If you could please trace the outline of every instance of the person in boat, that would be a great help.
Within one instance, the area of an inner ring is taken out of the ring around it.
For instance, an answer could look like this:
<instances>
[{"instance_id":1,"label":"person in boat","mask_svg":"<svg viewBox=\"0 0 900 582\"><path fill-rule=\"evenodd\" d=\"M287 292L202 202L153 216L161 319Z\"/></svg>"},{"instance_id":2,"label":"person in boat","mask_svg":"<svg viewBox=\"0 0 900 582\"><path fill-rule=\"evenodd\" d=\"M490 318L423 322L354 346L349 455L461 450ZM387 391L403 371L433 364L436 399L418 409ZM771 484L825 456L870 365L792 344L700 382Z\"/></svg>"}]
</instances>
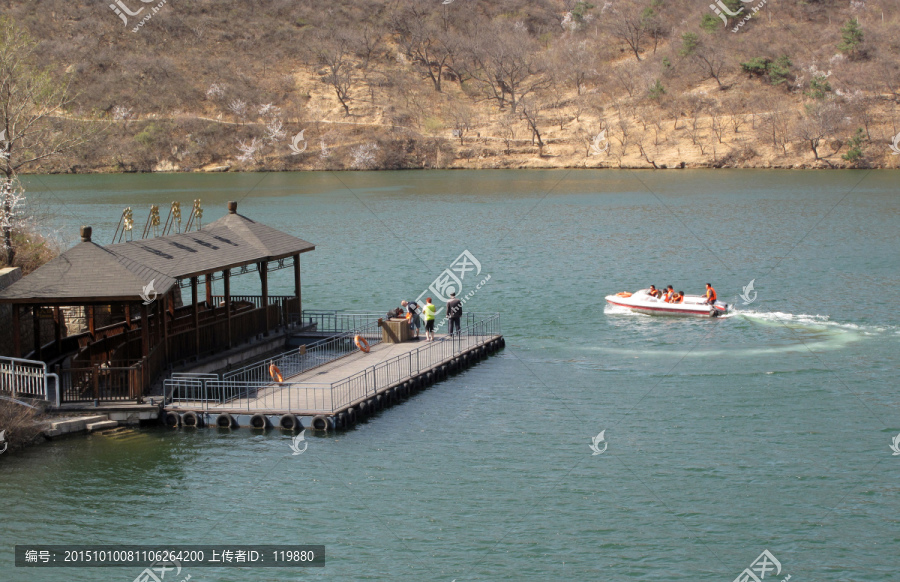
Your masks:
<instances>
[{"instance_id":1,"label":"person in boat","mask_svg":"<svg viewBox=\"0 0 900 582\"><path fill-rule=\"evenodd\" d=\"M684 291L679 291L674 295L672 303L683 303L685 298Z\"/></svg>"},{"instance_id":2,"label":"person in boat","mask_svg":"<svg viewBox=\"0 0 900 582\"><path fill-rule=\"evenodd\" d=\"M670 304L673 300L674 294L675 294L674 289L672 285L668 285L666 289L666 292L664 297L664 301Z\"/></svg>"},{"instance_id":3,"label":"person in boat","mask_svg":"<svg viewBox=\"0 0 900 582\"><path fill-rule=\"evenodd\" d=\"M706 290L705 295L706 299L705 304L712 305L717 301L717 295L715 290L710 283L706 283Z\"/></svg>"},{"instance_id":4,"label":"person in boat","mask_svg":"<svg viewBox=\"0 0 900 582\"><path fill-rule=\"evenodd\" d=\"M660 290L656 289L655 285L650 285L650 287L648 291L648 295L655 298L659 298L663 295L662 294Z\"/></svg>"}]
</instances>

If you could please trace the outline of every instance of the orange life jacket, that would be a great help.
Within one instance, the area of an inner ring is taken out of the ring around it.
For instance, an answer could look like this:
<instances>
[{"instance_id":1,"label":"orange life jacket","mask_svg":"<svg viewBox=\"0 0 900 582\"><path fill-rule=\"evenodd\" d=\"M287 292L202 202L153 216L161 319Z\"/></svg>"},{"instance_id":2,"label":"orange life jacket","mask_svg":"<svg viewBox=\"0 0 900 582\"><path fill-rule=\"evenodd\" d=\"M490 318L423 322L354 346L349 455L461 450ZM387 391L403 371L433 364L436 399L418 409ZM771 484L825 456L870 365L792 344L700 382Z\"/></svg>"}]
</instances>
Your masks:
<instances>
[{"instance_id":1,"label":"orange life jacket","mask_svg":"<svg viewBox=\"0 0 900 582\"><path fill-rule=\"evenodd\" d=\"M708 301L712 302L716 301L717 297L716 291L711 287L707 290L706 294Z\"/></svg>"},{"instance_id":2,"label":"orange life jacket","mask_svg":"<svg viewBox=\"0 0 900 582\"><path fill-rule=\"evenodd\" d=\"M671 292L667 291L665 295L665 302L672 302L674 294L674 292Z\"/></svg>"},{"instance_id":3,"label":"orange life jacket","mask_svg":"<svg viewBox=\"0 0 900 582\"><path fill-rule=\"evenodd\" d=\"M674 302L677 303L683 303L684 299L684 295L679 295L675 298Z\"/></svg>"}]
</instances>

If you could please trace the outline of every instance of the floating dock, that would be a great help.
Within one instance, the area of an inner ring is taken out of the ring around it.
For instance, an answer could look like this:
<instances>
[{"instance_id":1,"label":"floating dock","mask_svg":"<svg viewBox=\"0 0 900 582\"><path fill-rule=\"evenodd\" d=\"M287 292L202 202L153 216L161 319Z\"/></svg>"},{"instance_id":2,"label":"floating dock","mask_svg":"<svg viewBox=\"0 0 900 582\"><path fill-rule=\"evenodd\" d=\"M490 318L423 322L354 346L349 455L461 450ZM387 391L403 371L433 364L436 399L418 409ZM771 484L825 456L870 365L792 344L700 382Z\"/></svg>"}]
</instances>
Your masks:
<instances>
[{"instance_id":1,"label":"floating dock","mask_svg":"<svg viewBox=\"0 0 900 582\"><path fill-rule=\"evenodd\" d=\"M176 374L165 382L166 392L165 423L171 426L215 426L225 428L249 427L261 429L275 427L293 430L335 430L348 429L379 411L393 405L502 349L505 344L499 325L499 314L483 316L468 313L463 329L457 335L438 334L434 341L427 341L423 334L418 340L390 343L391 331L381 319L364 321L352 330L330 331L330 336L308 345L301 345L273 358L221 374ZM368 342L368 353L356 346Z\"/></svg>"}]
</instances>

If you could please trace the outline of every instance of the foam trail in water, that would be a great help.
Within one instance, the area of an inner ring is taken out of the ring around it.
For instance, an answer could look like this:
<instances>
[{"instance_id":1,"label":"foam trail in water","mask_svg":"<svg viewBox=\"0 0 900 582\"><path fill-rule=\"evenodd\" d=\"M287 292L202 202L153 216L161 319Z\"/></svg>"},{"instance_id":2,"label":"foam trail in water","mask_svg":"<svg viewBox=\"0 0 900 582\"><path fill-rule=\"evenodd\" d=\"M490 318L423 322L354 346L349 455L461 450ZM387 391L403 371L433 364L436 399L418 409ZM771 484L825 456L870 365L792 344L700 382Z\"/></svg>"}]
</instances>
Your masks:
<instances>
[{"instance_id":1,"label":"foam trail in water","mask_svg":"<svg viewBox=\"0 0 900 582\"><path fill-rule=\"evenodd\" d=\"M814 330L838 329L856 332L873 333L884 333L889 328L876 326L868 326L851 323L842 323L833 321L826 315L795 314L780 312L759 312L751 310L745 311L736 310L728 316L738 316L756 323L786 325Z\"/></svg>"},{"instance_id":2,"label":"foam trail in water","mask_svg":"<svg viewBox=\"0 0 900 582\"><path fill-rule=\"evenodd\" d=\"M735 310L717 319L725 320L737 317L764 328L769 327L774 328L787 327L815 334L815 341L799 341L795 343L744 348L736 346L730 349L696 350L689 351L683 350L672 351L661 347L657 349L632 349L601 346L582 346L584 349L622 355L626 355L700 358L721 356L744 357L755 357L787 353L805 353L830 350L839 350L853 343L863 340L868 336L883 334L887 331L894 331L893 327L868 326L850 323L833 322L828 315L795 314L780 312L769 312ZM608 305L605 312L611 315L640 315L648 318L653 316L637 314L625 308ZM657 317L653 319L665 320L670 318Z\"/></svg>"},{"instance_id":3,"label":"foam trail in water","mask_svg":"<svg viewBox=\"0 0 900 582\"><path fill-rule=\"evenodd\" d=\"M702 358L727 356L734 357L755 357L796 352L801 353L818 352L828 350L838 350L863 338L848 334L844 336L839 336L827 341L808 342L796 344L744 349L740 348L728 349L703 350L697 349L690 351L683 350L651 349L642 349L638 350L619 348L612 348L597 346L584 346L585 349L620 355L637 355L641 357L661 356L683 358Z\"/></svg>"}]
</instances>

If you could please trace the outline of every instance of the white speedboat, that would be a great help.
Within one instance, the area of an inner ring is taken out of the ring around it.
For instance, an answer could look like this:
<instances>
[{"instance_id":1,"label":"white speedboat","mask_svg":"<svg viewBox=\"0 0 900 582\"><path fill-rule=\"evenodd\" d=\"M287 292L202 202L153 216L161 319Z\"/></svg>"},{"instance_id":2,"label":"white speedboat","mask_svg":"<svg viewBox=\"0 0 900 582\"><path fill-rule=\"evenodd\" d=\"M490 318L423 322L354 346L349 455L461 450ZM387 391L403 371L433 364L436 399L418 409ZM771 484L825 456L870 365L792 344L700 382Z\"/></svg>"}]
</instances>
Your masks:
<instances>
[{"instance_id":1,"label":"white speedboat","mask_svg":"<svg viewBox=\"0 0 900 582\"><path fill-rule=\"evenodd\" d=\"M661 299L650 296L647 289L642 289L634 293L623 292L613 295L606 296L606 300L609 304L629 309L633 311L650 315L692 316L699 317L717 317L728 312L729 305L718 300L712 305L706 304L706 298L698 295L685 295L683 303L668 303Z\"/></svg>"}]
</instances>

